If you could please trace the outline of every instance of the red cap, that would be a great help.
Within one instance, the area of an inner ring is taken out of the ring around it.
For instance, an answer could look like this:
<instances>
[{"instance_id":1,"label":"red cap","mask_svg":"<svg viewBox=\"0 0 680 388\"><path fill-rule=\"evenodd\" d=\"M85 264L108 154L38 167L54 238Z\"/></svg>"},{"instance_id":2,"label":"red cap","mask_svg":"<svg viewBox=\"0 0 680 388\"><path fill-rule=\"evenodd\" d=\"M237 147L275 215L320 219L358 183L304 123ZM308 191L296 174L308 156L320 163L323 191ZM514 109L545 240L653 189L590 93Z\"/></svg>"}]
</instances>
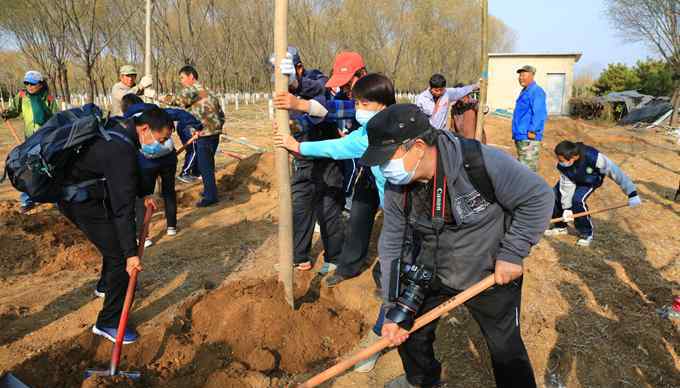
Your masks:
<instances>
[{"instance_id":1,"label":"red cap","mask_svg":"<svg viewBox=\"0 0 680 388\"><path fill-rule=\"evenodd\" d=\"M333 67L331 78L327 81L326 86L328 88L335 88L347 84L352 78L357 71L365 67L364 61L360 54L353 52L341 52L336 56Z\"/></svg>"}]
</instances>

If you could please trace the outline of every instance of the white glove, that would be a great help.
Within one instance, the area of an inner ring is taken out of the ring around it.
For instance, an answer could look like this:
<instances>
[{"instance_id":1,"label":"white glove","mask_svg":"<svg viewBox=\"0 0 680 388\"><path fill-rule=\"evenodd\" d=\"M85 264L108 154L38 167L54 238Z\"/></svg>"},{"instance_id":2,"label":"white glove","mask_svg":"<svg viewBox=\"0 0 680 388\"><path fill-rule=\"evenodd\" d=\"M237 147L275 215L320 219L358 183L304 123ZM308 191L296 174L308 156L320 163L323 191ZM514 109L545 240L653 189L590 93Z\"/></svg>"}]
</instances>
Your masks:
<instances>
[{"instance_id":1,"label":"white glove","mask_svg":"<svg viewBox=\"0 0 680 388\"><path fill-rule=\"evenodd\" d=\"M153 83L152 77L147 75L145 75L140 79L139 86L144 89L150 87Z\"/></svg>"},{"instance_id":2,"label":"white glove","mask_svg":"<svg viewBox=\"0 0 680 388\"><path fill-rule=\"evenodd\" d=\"M295 67L293 63L292 56L288 52L285 58L282 59L279 67L282 74L286 76L291 76L295 74Z\"/></svg>"},{"instance_id":3,"label":"white glove","mask_svg":"<svg viewBox=\"0 0 680 388\"><path fill-rule=\"evenodd\" d=\"M570 222L574 221L573 213L572 210L564 210L563 213L562 218L563 222Z\"/></svg>"},{"instance_id":4,"label":"white glove","mask_svg":"<svg viewBox=\"0 0 680 388\"><path fill-rule=\"evenodd\" d=\"M145 88L143 93L145 97L152 99L153 99L156 97L156 93L154 89L150 89Z\"/></svg>"},{"instance_id":5,"label":"white glove","mask_svg":"<svg viewBox=\"0 0 680 388\"><path fill-rule=\"evenodd\" d=\"M636 196L629 198L628 205L629 203L629 207L636 207L642 204L640 197L637 194Z\"/></svg>"}]
</instances>

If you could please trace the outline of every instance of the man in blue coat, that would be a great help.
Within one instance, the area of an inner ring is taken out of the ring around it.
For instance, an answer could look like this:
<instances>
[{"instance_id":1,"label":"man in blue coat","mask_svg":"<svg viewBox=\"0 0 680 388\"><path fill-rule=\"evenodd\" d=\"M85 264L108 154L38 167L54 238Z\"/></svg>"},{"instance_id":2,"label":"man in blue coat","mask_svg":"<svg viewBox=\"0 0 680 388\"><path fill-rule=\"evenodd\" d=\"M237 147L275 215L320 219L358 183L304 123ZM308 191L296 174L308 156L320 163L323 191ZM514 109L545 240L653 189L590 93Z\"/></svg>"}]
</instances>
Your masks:
<instances>
[{"instance_id":1,"label":"man in blue coat","mask_svg":"<svg viewBox=\"0 0 680 388\"><path fill-rule=\"evenodd\" d=\"M546 95L544 91L534 80L536 70L533 66L527 65L517 70L519 77L519 82L523 89L516 101L512 124L512 133L516 146L519 161L537 173L541 143L543 136L545 122L547 118Z\"/></svg>"}]
</instances>

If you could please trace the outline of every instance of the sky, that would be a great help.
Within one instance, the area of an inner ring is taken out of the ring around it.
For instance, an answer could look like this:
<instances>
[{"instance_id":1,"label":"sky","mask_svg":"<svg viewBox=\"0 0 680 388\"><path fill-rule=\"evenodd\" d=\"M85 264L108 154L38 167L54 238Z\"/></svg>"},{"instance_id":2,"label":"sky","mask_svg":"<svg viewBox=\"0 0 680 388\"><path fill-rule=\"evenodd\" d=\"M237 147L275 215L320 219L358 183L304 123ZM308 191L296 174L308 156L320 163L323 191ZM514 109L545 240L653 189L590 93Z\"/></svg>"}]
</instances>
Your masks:
<instances>
[{"instance_id":1,"label":"sky","mask_svg":"<svg viewBox=\"0 0 680 388\"><path fill-rule=\"evenodd\" d=\"M524 0L520 2L509 0L489 0L489 14L499 18L517 33L515 52L581 52L583 56L575 67L575 73L592 72L597 76L609 63L619 62L632 65L638 60L657 56L642 43L629 43L622 41L605 14L605 0Z\"/></svg>"}]
</instances>

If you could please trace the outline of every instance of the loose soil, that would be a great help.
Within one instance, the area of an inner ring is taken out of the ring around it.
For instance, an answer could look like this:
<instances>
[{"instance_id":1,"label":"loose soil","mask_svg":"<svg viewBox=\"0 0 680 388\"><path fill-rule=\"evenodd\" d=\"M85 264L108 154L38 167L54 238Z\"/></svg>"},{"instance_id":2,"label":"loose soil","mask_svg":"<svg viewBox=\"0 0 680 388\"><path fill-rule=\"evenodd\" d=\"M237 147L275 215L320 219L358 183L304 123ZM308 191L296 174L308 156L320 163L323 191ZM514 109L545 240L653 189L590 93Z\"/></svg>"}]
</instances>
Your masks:
<instances>
[{"instance_id":1,"label":"loose soil","mask_svg":"<svg viewBox=\"0 0 680 388\"><path fill-rule=\"evenodd\" d=\"M203 185L178 184L179 211L178 236L166 236L162 213L154 215L150 233L155 245L147 250L132 318L142 337L138 343L124 347L122 369L142 371L144 378L138 382L101 378L83 379L86 368L106 368L112 345L88 332L102 303L91 295L100 265L96 251L51 207L44 205L25 216L18 213L17 194L5 183L0 186L0 373L10 370L33 387L163 387L269 387L306 379L354 348L376 318L379 301L373 297L374 284L369 271L330 290L321 286L321 276L312 272L295 274L298 311L289 310L275 281L277 256L277 195L272 152L257 155L242 145L224 142L219 147L246 156L241 162L220 153L217 159L220 204L206 209L195 209ZM544 238L526 259L521 320L523 334L539 387L680 387L680 323L660 318L655 310L669 304L680 291L680 204L672 201L680 174L680 147L666 135L617 127L603 127L572 119L551 119L547 125L539 172L552 185L557 179L552 148L563 139L585 141L606 153L632 177L645 204L639 209L623 209L594 216L595 241L590 248L576 248L574 235ZM463 307L440 321L436 349L450 387L494 386L489 356L478 326ZM230 134L272 150L266 105L251 105L228 113ZM372 373L347 373L324 385L328 387L378 387L404 372L396 351L385 352ZM489 142L514 155L509 120L489 116L487 126ZM626 202L626 197L609 179L590 201L592 210ZM375 244L383 218L378 217L366 269L377 259ZM316 235L311 255L320 258L323 249ZM2 133L0 151L8 151L9 135Z\"/></svg>"}]
</instances>

